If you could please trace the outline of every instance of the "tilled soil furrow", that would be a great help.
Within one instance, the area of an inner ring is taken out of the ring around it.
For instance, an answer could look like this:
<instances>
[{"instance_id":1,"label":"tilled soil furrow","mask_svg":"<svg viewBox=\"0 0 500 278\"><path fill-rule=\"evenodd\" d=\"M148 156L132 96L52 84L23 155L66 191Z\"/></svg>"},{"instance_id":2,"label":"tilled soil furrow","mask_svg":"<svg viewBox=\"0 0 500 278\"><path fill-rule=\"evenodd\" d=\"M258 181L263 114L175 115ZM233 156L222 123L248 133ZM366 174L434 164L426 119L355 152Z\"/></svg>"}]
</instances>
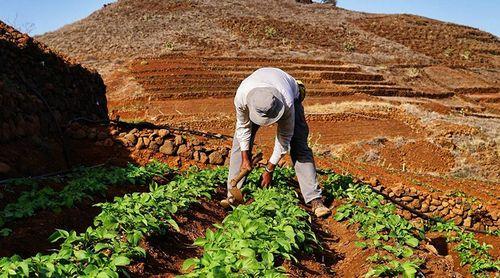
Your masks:
<instances>
[{"instance_id":1,"label":"tilled soil furrow","mask_svg":"<svg viewBox=\"0 0 500 278\"><path fill-rule=\"evenodd\" d=\"M225 71L245 71L243 72L253 71L261 67L276 67L281 69L285 71L301 70L310 71L338 71L355 72L359 72L362 70L358 67L348 66L336 66L324 65L320 66L316 65L289 65L275 64L245 65L235 65L231 66L194 64L192 65L155 65L157 66L145 65L133 66L132 69L134 73L139 73L152 72L150 73L161 72L167 70L202 70Z\"/></svg>"}]
</instances>

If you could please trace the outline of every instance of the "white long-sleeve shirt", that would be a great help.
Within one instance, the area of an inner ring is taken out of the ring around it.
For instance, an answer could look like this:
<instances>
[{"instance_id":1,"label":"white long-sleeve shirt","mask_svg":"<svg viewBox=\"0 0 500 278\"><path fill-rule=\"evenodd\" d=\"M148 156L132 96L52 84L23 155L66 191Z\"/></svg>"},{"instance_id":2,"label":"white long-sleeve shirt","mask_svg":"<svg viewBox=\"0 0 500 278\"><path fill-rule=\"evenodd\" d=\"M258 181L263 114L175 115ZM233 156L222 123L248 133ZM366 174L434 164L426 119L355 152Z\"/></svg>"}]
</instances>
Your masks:
<instances>
[{"instance_id":1,"label":"white long-sleeve shirt","mask_svg":"<svg viewBox=\"0 0 500 278\"><path fill-rule=\"evenodd\" d=\"M295 79L291 76L282 70L277 68L262 68L255 71L242 82L237 90L234 100L236 111L236 137L240 144L241 151L246 151L250 149L251 129L252 124L249 117L249 112L246 99L249 91L258 87L271 87L275 88L282 94L285 101L285 111L281 118L277 121L277 137L276 135L274 150L269 162L273 164L277 164L282 156L288 152L290 148L290 142L293 135L295 120L294 101L299 98L299 90Z\"/></svg>"}]
</instances>

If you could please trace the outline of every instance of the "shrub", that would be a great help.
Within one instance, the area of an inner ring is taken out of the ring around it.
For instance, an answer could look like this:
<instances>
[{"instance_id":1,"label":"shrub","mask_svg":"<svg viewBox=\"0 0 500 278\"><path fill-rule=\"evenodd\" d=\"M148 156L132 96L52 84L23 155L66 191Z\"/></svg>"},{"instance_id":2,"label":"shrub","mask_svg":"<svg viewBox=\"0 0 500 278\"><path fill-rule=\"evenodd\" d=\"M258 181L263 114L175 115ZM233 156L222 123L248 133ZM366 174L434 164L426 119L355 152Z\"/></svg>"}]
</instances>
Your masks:
<instances>
[{"instance_id":1,"label":"shrub","mask_svg":"<svg viewBox=\"0 0 500 278\"><path fill-rule=\"evenodd\" d=\"M277 29L271 26L266 26L265 29L265 35L267 39L275 37L277 33Z\"/></svg>"},{"instance_id":2,"label":"shrub","mask_svg":"<svg viewBox=\"0 0 500 278\"><path fill-rule=\"evenodd\" d=\"M354 41L347 41L343 43L343 49L347 52L352 52L356 51L356 45Z\"/></svg>"},{"instance_id":3,"label":"shrub","mask_svg":"<svg viewBox=\"0 0 500 278\"><path fill-rule=\"evenodd\" d=\"M420 77L420 73L421 74L419 69L417 68L411 67L413 68L408 68L406 71L406 75L410 78L416 78Z\"/></svg>"}]
</instances>

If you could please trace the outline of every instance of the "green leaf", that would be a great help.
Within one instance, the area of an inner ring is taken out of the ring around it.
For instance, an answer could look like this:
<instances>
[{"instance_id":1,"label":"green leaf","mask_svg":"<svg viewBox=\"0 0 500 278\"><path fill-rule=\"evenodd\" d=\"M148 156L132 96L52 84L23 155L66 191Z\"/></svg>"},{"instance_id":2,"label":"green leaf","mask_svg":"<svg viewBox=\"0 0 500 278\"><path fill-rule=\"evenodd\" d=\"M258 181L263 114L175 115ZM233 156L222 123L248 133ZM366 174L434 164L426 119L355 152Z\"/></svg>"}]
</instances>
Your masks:
<instances>
[{"instance_id":1,"label":"green leaf","mask_svg":"<svg viewBox=\"0 0 500 278\"><path fill-rule=\"evenodd\" d=\"M101 243L97 243L94 247L94 251L97 252L98 252L104 249L109 248L109 244Z\"/></svg>"},{"instance_id":2,"label":"green leaf","mask_svg":"<svg viewBox=\"0 0 500 278\"><path fill-rule=\"evenodd\" d=\"M194 242L193 244L197 246L201 246L201 247L205 245L207 242L208 241L204 238L197 238Z\"/></svg>"},{"instance_id":3,"label":"green leaf","mask_svg":"<svg viewBox=\"0 0 500 278\"><path fill-rule=\"evenodd\" d=\"M27 276L29 276L29 269L28 265L26 261L23 261L19 263L19 267L20 266L22 270L24 275Z\"/></svg>"},{"instance_id":4,"label":"green leaf","mask_svg":"<svg viewBox=\"0 0 500 278\"><path fill-rule=\"evenodd\" d=\"M0 236L4 237L9 236L12 232L12 230L8 228L4 228L0 230Z\"/></svg>"},{"instance_id":5,"label":"green leaf","mask_svg":"<svg viewBox=\"0 0 500 278\"><path fill-rule=\"evenodd\" d=\"M365 242L361 242L357 241L356 243L355 241L355 246L359 247L360 248L364 249L368 246L367 245Z\"/></svg>"},{"instance_id":6,"label":"green leaf","mask_svg":"<svg viewBox=\"0 0 500 278\"><path fill-rule=\"evenodd\" d=\"M170 224L177 232L180 232L180 229L178 225L175 220L171 219L168 219L166 222Z\"/></svg>"},{"instance_id":7,"label":"green leaf","mask_svg":"<svg viewBox=\"0 0 500 278\"><path fill-rule=\"evenodd\" d=\"M207 228L206 235L206 240L208 241L212 241L214 238L214 234L212 230L208 229Z\"/></svg>"},{"instance_id":8,"label":"green leaf","mask_svg":"<svg viewBox=\"0 0 500 278\"><path fill-rule=\"evenodd\" d=\"M418 246L419 242L417 238L413 237L409 237L411 238L406 239L405 243L409 246L414 248Z\"/></svg>"},{"instance_id":9,"label":"green leaf","mask_svg":"<svg viewBox=\"0 0 500 278\"><path fill-rule=\"evenodd\" d=\"M88 258L88 255L86 251L84 250L75 250L74 253L75 257L79 260L84 260Z\"/></svg>"},{"instance_id":10,"label":"green leaf","mask_svg":"<svg viewBox=\"0 0 500 278\"><path fill-rule=\"evenodd\" d=\"M289 226L285 226L283 229L285 233L285 234L288 238L289 239L293 242L295 241L295 233L293 227Z\"/></svg>"},{"instance_id":11,"label":"green leaf","mask_svg":"<svg viewBox=\"0 0 500 278\"><path fill-rule=\"evenodd\" d=\"M118 273L115 272L108 269L106 270L105 270L101 272L96 276L100 278L102 277L103 278L117 278L119 277Z\"/></svg>"},{"instance_id":12,"label":"green leaf","mask_svg":"<svg viewBox=\"0 0 500 278\"><path fill-rule=\"evenodd\" d=\"M403 278L414 278L416 273L417 273L417 270L413 264L409 263L404 263L402 264L403 272Z\"/></svg>"},{"instance_id":13,"label":"green leaf","mask_svg":"<svg viewBox=\"0 0 500 278\"><path fill-rule=\"evenodd\" d=\"M125 266L130 264L130 259L124 256L118 256L114 258L113 257L112 263L113 265L118 266Z\"/></svg>"},{"instance_id":14,"label":"green leaf","mask_svg":"<svg viewBox=\"0 0 500 278\"><path fill-rule=\"evenodd\" d=\"M341 221L347 217L348 215L347 213L337 212L335 215L334 219L337 221Z\"/></svg>"},{"instance_id":15,"label":"green leaf","mask_svg":"<svg viewBox=\"0 0 500 278\"><path fill-rule=\"evenodd\" d=\"M56 232L55 232L49 237L49 241L53 243L61 239L66 238L69 236L69 232L64 230L57 229Z\"/></svg>"},{"instance_id":16,"label":"green leaf","mask_svg":"<svg viewBox=\"0 0 500 278\"><path fill-rule=\"evenodd\" d=\"M187 271L191 269L192 268L196 268L196 267L199 263L199 259L197 258L191 258L186 260L185 260L182 266L182 270L185 271Z\"/></svg>"},{"instance_id":17,"label":"green leaf","mask_svg":"<svg viewBox=\"0 0 500 278\"><path fill-rule=\"evenodd\" d=\"M245 248L240 251L240 253L241 255L248 258L252 258L255 257L255 253L254 250L253 250L249 248Z\"/></svg>"},{"instance_id":18,"label":"green leaf","mask_svg":"<svg viewBox=\"0 0 500 278\"><path fill-rule=\"evenodd\" d=\"M408 258L412 256L413 254L413 250L409 248L404 248L402 254L403 257Z\"/></svg>"}]
</instances>

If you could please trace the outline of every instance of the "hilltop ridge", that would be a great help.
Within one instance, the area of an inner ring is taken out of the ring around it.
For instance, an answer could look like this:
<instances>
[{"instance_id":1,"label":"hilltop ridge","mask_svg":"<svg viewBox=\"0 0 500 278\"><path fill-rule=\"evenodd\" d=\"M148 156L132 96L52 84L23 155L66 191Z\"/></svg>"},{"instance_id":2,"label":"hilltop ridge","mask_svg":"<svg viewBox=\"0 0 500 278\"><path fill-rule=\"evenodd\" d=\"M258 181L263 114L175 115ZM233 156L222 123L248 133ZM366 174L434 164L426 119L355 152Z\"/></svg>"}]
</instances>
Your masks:
<instances>
[{"instance_id":1,"label":"hilltop ridge","mask_svg":"<svg viewBox=\"0 0 500 278\"><path fill-rule=\"evenodd\" d=\"M198 0L182 1L172 0L168 1L148 0L143 1L121 0L115 3L107 5L86 18L39 37L40 40L59 50L90 64L98 64L97 59L126 59L133 56L154 55L176 51L198 51L232 55L250 53L264 55L317 57L322 58L340 58L365 64L396 64L400 63L423 64L437 64L488 67L500 65L500 45L497 37L477 29L412 15L385 15L356 12L321 4L301 4L291 0L265 1L240 1L228 0L218 1Z\"/></svg>"}]
</instances>

